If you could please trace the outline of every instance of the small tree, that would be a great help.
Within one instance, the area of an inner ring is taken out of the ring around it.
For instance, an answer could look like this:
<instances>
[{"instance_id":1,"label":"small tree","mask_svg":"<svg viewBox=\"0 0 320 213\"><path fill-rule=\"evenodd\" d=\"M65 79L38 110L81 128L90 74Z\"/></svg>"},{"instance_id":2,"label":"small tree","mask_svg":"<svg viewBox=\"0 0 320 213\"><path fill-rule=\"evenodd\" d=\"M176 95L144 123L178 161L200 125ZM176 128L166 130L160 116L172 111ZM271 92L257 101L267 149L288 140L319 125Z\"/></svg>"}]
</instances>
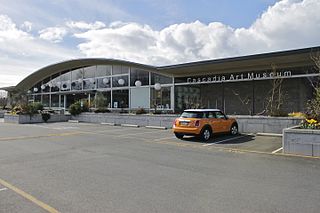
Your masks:
<instances>
[{"instance_id":1,"label":"small tree","mask_svg":"<svg viewBox=\"0 0 320 213\"><path fill-rule=\"evenodd\" d=\"M98 91L97 91L95 95L95 100L94 100L96 108L100 109L98 110L105 109L107 104L107 99L103 94L102 92Z\"/></svg>"},{"instance_id":2,"label":"small tree","mask_svg":"<svg viewBox=\"0 0 320 213\"><path fill-rule=\"evenodd\" d=\"M0 97L0 107L1 109L5 109L6 108L8 99L5 97Z\"/></svg>"},{"instance_id":3,"label":"small tree","mask_svg":"<svg viewBox=\"0 0 320 213\"><path fill-rule=\"evenodd\" d=\"M308 116L320 122L320 83L318 78L317 81L313 82L312 81L310 82L312 87L314 88L314 95L313 99L309 100L307 104L307 111ZM315 53L311 53L310 56L311 60L314 62L315 68L320 74L320 53L319 51Z\"/></svg>"},{"instance_id":4,"label":"small tree","mask_svg":"<svg viewBox=\"0 0 320 213\"><path fill-rule=\"evenodd\" d=\"M266 107L266 111L268 115L275 116L280 116L283 114L282 107L284 103L286 98L286 94L283 91L282 84L284 79L282 78L276 78L272 80L271 85L271 89L268 94L268 96L266 99L267 102ZM273 76L276 76L276 67L273 63L271 66L272 68Z\"/></svg>"}]
</instances>

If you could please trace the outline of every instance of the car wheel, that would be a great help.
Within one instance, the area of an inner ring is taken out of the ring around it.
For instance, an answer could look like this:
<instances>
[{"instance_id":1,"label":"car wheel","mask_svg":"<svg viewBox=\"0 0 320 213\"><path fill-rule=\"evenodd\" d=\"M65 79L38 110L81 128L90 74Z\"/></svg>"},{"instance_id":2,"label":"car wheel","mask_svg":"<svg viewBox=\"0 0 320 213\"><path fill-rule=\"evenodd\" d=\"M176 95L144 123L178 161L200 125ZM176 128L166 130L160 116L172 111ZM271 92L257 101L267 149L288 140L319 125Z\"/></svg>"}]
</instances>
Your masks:
<instances>
[{"instance_id":1,"label":"car wheel","mask_svg":"<svg viewBox=\"0 0 320 213\"><path fill-rule=\"evenodd\" d=\"M201 135L200 136L202 141L207 141L211 138L212 134L212 132L210 128L207 127L205 128L201 131Z\"/></svg>"},{"instance_id":2,"label":"car wheel","mask_svg":"<svg viewBox=\"0 0 320 213\"><path fill-rule=\"evenodd\" d=\"M233 135L237 135L238 133L238 126L235 124L233 124L230 129L230 134Z\"/></svg>"},{"instance_id":3,"label":"car wheel","mask_svg":"<svg viewBox=\"0 0 320 213\"><path fill-rule=\"evenodd\" d=\"M174 133L175 135L178 139L182 139L184 135L179 133Z\"/></svg>"}]
</instances>

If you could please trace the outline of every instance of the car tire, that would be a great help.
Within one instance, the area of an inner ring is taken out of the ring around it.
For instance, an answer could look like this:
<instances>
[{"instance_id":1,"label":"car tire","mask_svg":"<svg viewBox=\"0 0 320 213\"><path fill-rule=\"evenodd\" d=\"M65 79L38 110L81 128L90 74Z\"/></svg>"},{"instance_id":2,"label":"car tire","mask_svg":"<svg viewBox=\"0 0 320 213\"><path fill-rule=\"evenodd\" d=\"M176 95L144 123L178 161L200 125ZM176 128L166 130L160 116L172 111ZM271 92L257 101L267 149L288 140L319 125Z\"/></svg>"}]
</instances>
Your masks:
<instances>
[{"instance_id":1,"label":"car tire","mask_svg":"<svg viewBox=\"0 0 320 213\"><path fill-rule=\"evenodd\" d=\"M212 130L208 127L206 127L201 131L200 136L201 140L205 142L209 140L212 136Z\"/></svg>"},{"instance_id":2,"label":"car tire","mask_svg":"<svg viewBox=\"0 0 320 213\"><path fill-rule=\"evenodd\" d=\"M174 133L176 137L176 138L181 139L182 139L184 135L179 133Z\"/></svg>"},{"instance_id":3,"label":"car tire","mask_svg":"<svg viewBox=\"0 0 320 213\"><path fill-rule=\"evenodd\" d=\"M230 129L230 134L233 135L237 135L239 133L238 130L238 125L237 124L233 124Z\"/></svg>"}]
</instances>

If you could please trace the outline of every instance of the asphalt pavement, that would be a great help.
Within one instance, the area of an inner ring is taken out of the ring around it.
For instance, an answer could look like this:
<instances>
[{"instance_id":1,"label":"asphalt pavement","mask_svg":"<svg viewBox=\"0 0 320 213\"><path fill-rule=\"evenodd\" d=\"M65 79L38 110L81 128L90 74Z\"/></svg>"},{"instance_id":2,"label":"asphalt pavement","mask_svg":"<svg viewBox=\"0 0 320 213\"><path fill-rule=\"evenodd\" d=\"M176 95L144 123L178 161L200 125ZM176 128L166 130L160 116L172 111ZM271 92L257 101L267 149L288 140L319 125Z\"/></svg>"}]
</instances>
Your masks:
<instances>
[{"instance_id":1,"label":"asphalt pavement","mask_svg":"<svg viewBox=\"0 0 320 213\"><path fill-rule=\"evenodd\" d=\"M143 212L245 212L320 212L320 160L315 158L307 158L277 154L270 154L281 146L281 138L273 137L260 137L253 135L240 135L235 138L228 136L216 136L206 144L194 138L187 137L183 140L176 139L170 130L163 130L110 126L95 124L75 123L29 124L23 125L0 123L0 212Z\"/></svg>"}]
</instances>

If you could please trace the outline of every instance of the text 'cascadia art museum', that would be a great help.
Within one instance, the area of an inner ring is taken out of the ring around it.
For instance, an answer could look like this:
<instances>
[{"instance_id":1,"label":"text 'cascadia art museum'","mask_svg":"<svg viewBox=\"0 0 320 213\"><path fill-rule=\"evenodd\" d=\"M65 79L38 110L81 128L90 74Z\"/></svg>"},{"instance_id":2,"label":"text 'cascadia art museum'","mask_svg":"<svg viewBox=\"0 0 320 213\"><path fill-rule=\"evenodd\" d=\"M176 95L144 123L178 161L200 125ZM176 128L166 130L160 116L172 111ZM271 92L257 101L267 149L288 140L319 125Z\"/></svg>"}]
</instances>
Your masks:
<instances>
[{"instance_id":1,"label":"text 'cascadia art museum'","mask_svg":"<svg viewBox=\"0 0 320 213\"><path fill-rule=\"evenodd\" d=\"M54 109L66 109L77 100L86 101L93 107L95 94L99 91L103 93L107 101L105 107L114 110L134 110L140 108L147 110L157 110L173 112L179 112L187 108L220 108L228 114L263 114L270 104L277 104L277 100L281 102L281 112L286 113L297 111L304 111L308 100L313 96L313 90L312 83L319 79L319 72L312 59L312 54L319 54L320 47L302 49L254 55L196 62L158 67L118 60L97 58L71 60L47 66L31 74L14 87L6 88L7 92L26 91L30 102L40 102L46 107Z\"/></svg>"}]
</instances>

